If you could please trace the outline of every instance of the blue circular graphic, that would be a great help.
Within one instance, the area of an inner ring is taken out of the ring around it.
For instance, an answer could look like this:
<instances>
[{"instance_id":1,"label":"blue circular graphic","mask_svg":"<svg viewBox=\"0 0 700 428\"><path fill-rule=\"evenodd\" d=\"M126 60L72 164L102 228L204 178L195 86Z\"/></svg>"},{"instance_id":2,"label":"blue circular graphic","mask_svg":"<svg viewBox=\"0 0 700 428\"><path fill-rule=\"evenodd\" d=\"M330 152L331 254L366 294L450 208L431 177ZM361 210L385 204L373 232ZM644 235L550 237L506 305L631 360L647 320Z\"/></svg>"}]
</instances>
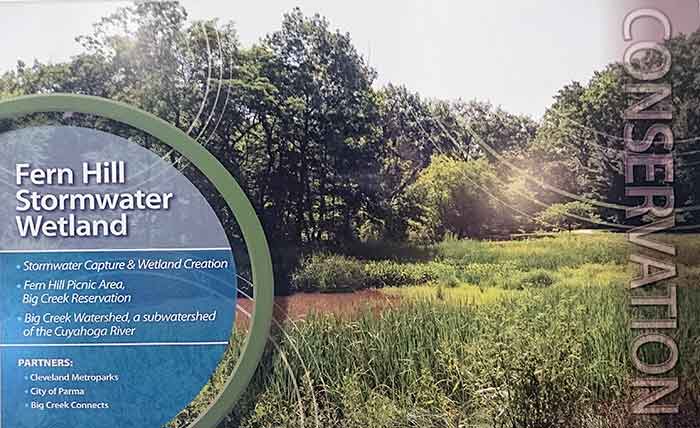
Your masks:
<instances>
[{"instance_id":1,"label":"blue circular graphic","mask_svg":"<svg viewBox=\"0 0 700 428\"><path fill-rule=\"evenodd\" d=\"M38 127L0 134L0 144L7 155L0 159L0 197L7 202L0 207L1 218L9 219L0 225L0 383L0 419L3 427L22 428L52 427L141 428L164 426L196 397L221 361L232 332L236 303L236 265L226 235L214 211L194 185L175 167L152 152L128 140L96 130L72 127Z\"/></svg>"}]
</instances>

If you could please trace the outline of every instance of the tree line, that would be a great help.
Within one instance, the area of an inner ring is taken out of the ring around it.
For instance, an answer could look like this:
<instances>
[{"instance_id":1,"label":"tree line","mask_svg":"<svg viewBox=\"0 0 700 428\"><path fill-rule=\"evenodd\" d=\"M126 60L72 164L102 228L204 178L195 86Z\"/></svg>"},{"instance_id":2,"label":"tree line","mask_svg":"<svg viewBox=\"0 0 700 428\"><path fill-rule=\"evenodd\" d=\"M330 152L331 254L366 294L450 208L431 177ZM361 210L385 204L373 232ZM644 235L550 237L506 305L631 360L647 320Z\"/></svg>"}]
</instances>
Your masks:
<instances>
[{"instance_id":1,"label":"tree line","mask_svg":"<svg viewBox=\"0 0 700 428\"><path fill-rule=\"evenodd\" d=\"M622 113L630 101L622 89L626 76L618 63L596 72L588 83L573 82L560 89L541 120L508 112L487 102L428 99L402 85L377 86L377 72L354 47L350 35L333 29L327 19L295 9L283 16L281 27L250 46L241 46L233 23L188 20L186 10L173 3L147 3L121 9L97 22L92 33L77 38L83 53L61 63L21 63L0 78L0 90L4 98L27 94L65 92L102 96L136 105L188 132L209 149L238 180L257 209L269 239L277 245L298 248L329 247L362 240L437 241L449 235L461 238L485 238L524 232L607 226L621 222L624 214L604 204L631 204L624 196ZM678 144L677 179L678 206L694 206L700 198L694 167L700 159L694 138L700 130L698 102L700 34L680 35L668 43L676 61L670 75L674 85L674 131L683 144ZM682 210L686 225L695 221L693 208ZM654 58L638 58L640 66Z\"/></svg>"}]
</instances>

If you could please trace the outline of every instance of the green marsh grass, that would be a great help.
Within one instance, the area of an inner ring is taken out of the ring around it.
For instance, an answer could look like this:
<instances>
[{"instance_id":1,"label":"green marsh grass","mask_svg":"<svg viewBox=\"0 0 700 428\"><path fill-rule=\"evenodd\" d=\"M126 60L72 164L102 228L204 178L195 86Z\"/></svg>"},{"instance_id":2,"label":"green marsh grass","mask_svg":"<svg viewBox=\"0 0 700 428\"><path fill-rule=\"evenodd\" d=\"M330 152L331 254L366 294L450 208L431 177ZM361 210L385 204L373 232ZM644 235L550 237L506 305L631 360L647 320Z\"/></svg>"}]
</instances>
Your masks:
<instances>
[{"instance_id":1,"label":"green marsh grass","mask_svg":"<svg viewBox=\"0 0 700 428\"><path fill-rule=\"evenodd\" d=\"M430 249L442 271L431 276L423 285L391 287L392 278L401 278L401 266L411 266L415 273L427 267L394 260L385 265L385 294L403 297L402 302L381 312L367 311L351 319L328 314L311 316L303 322L284 326L287 336L277 336L282 353L270 348L249 391L223 427L299 427L302 414L307 426L347 428L383 427L458 428L607 428L611 427L662 428L652 420L628 425L629 379L633 373L627 348L632 339L627 284L635 271L626 262L629 250L622 235L597 234L590 236L563 234L557 237L509 243L462 241L445 242ZM682 320L677 336L683 357L677 372L690 390L700 384L699 289L693 282L700 275L693 266L700 252L682 256L679 279L679 315ZM210 392L220 387L224 372L214 377ZM648 349L644 356L658 359L660 350ZM235 360L231 354L224 365L230 368ZM690 250L700 249L695 242Z\"/></svg>"}]
</instances>

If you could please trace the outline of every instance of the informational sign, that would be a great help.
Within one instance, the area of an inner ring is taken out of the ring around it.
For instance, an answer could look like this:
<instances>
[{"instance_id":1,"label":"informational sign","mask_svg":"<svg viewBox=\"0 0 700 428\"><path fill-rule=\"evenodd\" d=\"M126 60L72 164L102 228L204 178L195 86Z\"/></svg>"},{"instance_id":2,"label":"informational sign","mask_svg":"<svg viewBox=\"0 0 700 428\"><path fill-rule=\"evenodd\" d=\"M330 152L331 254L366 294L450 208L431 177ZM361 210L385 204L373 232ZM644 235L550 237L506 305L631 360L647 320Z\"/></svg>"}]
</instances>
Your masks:
<instances>
[{"instance_id":1,"label":"informational sign","mask_svg":"<svg viewBox=\"0 0 700 428\"><path fill-rule=\"evenodd\" d=\"M236 266L226 234L211 206L194 185L171 163L140 145L109 133L78 127L30 127L0 135L0 219L0 358L0 420L2 427L21 428L155 428L163 426L194 399L209 380L223 356L232 333L236 303Z\"/></svg>"}]
</instances>

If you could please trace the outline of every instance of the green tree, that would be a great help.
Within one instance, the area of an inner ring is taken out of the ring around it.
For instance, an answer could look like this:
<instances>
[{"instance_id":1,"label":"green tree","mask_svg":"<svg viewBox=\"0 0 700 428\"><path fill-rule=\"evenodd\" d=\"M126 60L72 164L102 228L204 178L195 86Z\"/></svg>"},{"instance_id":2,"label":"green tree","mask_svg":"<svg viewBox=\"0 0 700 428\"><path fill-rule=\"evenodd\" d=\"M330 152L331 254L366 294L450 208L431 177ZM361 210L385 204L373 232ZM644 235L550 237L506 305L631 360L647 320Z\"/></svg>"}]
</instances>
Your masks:
<instances>
[{"instance_id":1,"label":"green tree","mask_svg":"<svg viewBox=\"0 0 700 428\"><path fill-rule=\"evenodd\" d=\"M512 114L490 103L473 100L467 102L459 100L448 103L438 103L438 115L442 111L442 122L449 124L453 122L455 117L461 118L462 122L456 121L450 128L453 134L462 135L462 152L470 158L486 156L493 161L496 160L483 148L482 143L487 145L501 156L508 158L516 157L525 151L538 130L538 125L530 116ZM470 132L465 132L464 123L468 126ZM479 141L474 137L479 136Z\"/></svg>"},{"instance_id":2,"label":"green tree","mask_svg":"<svg viewBox=\"0 0 700 428\"><path fill-rule=\"evenodd\" d=\"M528 153L530 166L529 172L533 177L561 190L575 194L585 199L615 203L623 203L622 156L624 147L617 137L623 128L622 114L627 102L622 89L624 78L620 66L610 66L606 70L596 73L587 86L574 81L560 90L553 105L547 109L541 125ZM546 203L564 202L562 195L534 185L532 189L540 200Z\"/></svg>"},{"instance_id":3,"label":"green tree","mask_svg":"<svg viewBox=\"0 0 700 428\"><path fill-rule=\"evenodd\" d=\"M404 240L407 236L410 220L417 217L420 212L420 201L416 200L408 191L429 164L433 155L448 151L452 145L450 141L444 137L435 119L433 105L405 87L391 84L377 92L379 114L375 127L375 138L380 167L377 183L377 196L373 201L374 205L364 225L374 232L373 237L397 241Z\"/></svg>"},{"instance_id":4,"label":"green tree","mask_svg":"<svg viewBox=\"0 0 700 428\"><path fill-rule=\"evenodd\" d=\"M611 64L603 70L596 72L590 82L584 84L573 82L560 90L553 105L546 112L538 132L527 153L530 174L552 186L577 195L585 200L627 205L636 203L624 197L623 145L624 110L638 98L624 92L624 85L633 81L620 64ZM700 33L680 35L666 43L673 57L673 67L664 80L673 86L672 106L674 119L671 123L676 141L675 174L676 207L696 205L700 199L700 191L695 184L700 177L696 166L700 161L700 152L695 148L700 132L700 117L697 112L700 105L700 86L696 77L700 70ZM531 189L539 199L547 203L562 203L572 200L531 183ZM626 221L622 210L604 209L599 212L605 219L622 223ZM645 68L659 61L651 52L634 60L634 67ZM633 137L642 139L647 128L639 125ZM691 222L697 211L686 212L684 220Z\"/></svg>"},{"instance_id":5,"label":"green tree","mask_svg":"<svg viewBox=\"0 0 700 428\"><path fill-rule=\"evenodd\" d=\"M367 211L376 192L378 163L375 141L371 138L377 114L375 95L371 87L375 75L355 49L348 35L331 31L326 20L317 15L309 18L296 9L284 17L281 30L268 36L251 52L247 68L249 80L243 85L262 95L253 100L254 105L248 107L255 118L257 137L243 140L241 149L250 163L244 166L244 173L253 187L262 214L270 232L284 241L300 244L352 239L355 234L358 214Z\"/></svg>"},{"instance_id":6,"label":"green tree","mask_svg":"<svg viewBox=\"0 0 700 428\"><path fill-rule=\"evenodd\" d=\"M492 193L497 185L495 170L485 159L480 159L467 161L457 160L450 156L438 155L433 158L429 167L425 169L410 190L414 197L422 202L422 214L412 225L414 235L420 239L433 240L441 240L447 233L460 238L481 238L489 231L494 229L498 206L493 198Z\"/></svg>"},{"instance_id":7,"label":"green tree","mask_svg":"<svg viewBox=\"0 0 700 428\"><path fill-rule=\"evenodd\" d=\"M553 204L537 215L537 220L546 228L550 230L565 230L570 231L574 229L583 228L591 225L588 219L601 220L597 210L593 205L577 201L567 203Z\"/></svg>"}]
</instances>

